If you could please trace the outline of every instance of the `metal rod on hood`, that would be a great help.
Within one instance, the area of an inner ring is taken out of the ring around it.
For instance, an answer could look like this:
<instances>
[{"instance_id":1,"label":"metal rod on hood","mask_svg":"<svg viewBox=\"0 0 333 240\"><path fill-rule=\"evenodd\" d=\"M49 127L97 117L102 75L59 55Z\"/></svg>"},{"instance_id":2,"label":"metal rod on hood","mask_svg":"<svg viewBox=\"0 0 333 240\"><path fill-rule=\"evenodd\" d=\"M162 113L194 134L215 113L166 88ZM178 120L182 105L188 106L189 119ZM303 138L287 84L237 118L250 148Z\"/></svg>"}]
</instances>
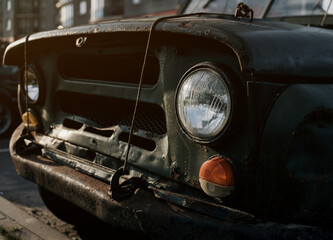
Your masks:
<instances>
[{"instance_id":1,"label":"metal rod on hood","mask_svg":"<svg viewBox=\"0 0 333 240\"><path fill-rule=\"evenodd\" d=\"M133 194L136 189L146 185L146 181L144 179L132 177L131 179L127 180L127 184L123 185L126 181L122 183L122 185L119 184L119 180L122 175L128 174L126 167L128 163L128 159L130 150L131 140L133 133L134 125L139 101L141 93L142 86L145 67L150 45L152 33L157 24L162 21L167 19L187 17L188 16L201 15L201 13L196 13L194 14L190 14L178 16L178 15L159 18L154 21L149 32L144 58L143 64L142 66L140 78L134 110L131 123L129 136L127 146L125 158L124 165L117 170L112 176L110 182L110 188L109 195L113 198L111 199L117 200L124 199L129 197Z\"/></svg>"},{"instance_id":2,"label":"metal rod on hood","mask_svg":"<svg viewBox=\"0 0 333 240\"><path fill-rule=\"evenodd\" d=\"M149 50L151 39L152 33L154 29L157 25L160 22L164 20L176 18L186 17L194 15L200 15L200 13L195 13L193 14L189 14L178 16L180 15L169 16L156 19L153 23L149 32L144 58L143 64L142 66L139 84L137 94L134 111L133 114L131 123L129 136L128 140L126 153L123 167L123 171L125 171L128 160L130 150L130 146L132 138L135 120L136 115L138 106L138 103L140 98L143 80L144 72L146 66L146 62Z\"/></svg>"},{"instance_id":3,"label":"metal rod on hood","mask_svg":"<svg viewBox=\"0 0 333 240\"><path fill-rule=\"evenodd\" d=\"M25 102L26 100L25 107L26 108L25 110L27 114L27 135L30 136L29 123L29 116L28 99L28 71L27 54L27 48L28 42L30 35L27 35L25 39L24 50L24 73L25 89Z\"/></svg>"}]
</instances>

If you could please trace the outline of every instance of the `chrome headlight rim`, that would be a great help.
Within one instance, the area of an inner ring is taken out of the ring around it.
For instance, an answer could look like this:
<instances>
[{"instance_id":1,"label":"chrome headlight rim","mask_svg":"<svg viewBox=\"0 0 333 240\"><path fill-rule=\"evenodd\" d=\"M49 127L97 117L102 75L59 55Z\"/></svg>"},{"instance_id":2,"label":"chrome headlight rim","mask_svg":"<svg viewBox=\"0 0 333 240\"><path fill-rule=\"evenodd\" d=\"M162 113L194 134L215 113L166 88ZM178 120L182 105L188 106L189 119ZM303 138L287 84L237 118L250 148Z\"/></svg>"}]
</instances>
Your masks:
<instances>
[{"instance_id":1,"label":"chrome headlight rim","mask_svg":"<svg viewBox=\"0 0 333 240\"><path fill-rule=\"evenodd\" d=\"M23 66L20 70L20 75L19 73L20 78L20 82L21 90L25 98L23 99L28 99L28 102L32 104L36 104L40 102L43 96L42 95L42 79L37 67L33 64L32 63L25 66ZM29 95L29 90L28 92L28 96L26 96L26 81L25 77L26 71L26 67L27 69L27 71L35 75L35 78L37 82L38 91L38 95L35 100L30 96Z\"/></svg>"},{"instance_id":2,"label":"chrome headlight rim","mask_svg":"<svg viewBox=\"0 0 333 240\"><path fill-rule=\"evenodd\" d=\"M234 101L233 90L231 86L230 79L226 72L223 66L219 64L211 62L203 62L195 65L185 72L178 84L176 91L175 99L175 103L176 117L179 124L183 132L190 140L204 144L207 144L216 142L228 131L229 127L233 113L233 108ZM227 92L228 98L228 105L225 120L219 129L216 133L209 137L201 137L190 133L181 121L178 107L179 93L184 83L189 76L194 73L201 70L206 70L210 71L215 74L218 75Z\"/></svg>"}]
</instances>

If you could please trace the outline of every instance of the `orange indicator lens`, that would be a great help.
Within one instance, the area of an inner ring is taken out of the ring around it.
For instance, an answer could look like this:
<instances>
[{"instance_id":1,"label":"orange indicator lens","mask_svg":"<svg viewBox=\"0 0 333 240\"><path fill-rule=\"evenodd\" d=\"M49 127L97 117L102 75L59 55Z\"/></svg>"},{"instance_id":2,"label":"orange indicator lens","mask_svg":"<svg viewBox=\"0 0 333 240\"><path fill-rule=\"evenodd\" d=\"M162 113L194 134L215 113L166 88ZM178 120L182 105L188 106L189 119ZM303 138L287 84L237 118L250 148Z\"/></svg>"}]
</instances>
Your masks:
<instances>
[{"instance_id":1,"label":"orange indicator lens","mask_svg":"<svg viewBox=\"0 0 333 240\"><path fill-rule=\"evenodd\" d=\"M207 160L201 167L199 173L199 178L200 184L205 193L210 196L215 197L225 197L231 194L232 190L234 190L235 183L234 168L229 159L225 159L220 157L221 156L216 156L211 159Z\"/></svg>"}]
</instances>

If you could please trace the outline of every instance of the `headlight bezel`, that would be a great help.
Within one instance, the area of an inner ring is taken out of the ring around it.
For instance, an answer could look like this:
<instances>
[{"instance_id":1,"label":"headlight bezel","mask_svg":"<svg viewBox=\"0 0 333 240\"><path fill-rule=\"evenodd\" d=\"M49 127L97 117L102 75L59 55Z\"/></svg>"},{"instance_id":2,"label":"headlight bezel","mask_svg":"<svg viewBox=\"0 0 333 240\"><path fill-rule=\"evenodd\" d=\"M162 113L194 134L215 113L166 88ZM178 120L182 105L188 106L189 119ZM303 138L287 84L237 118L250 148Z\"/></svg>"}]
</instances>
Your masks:
<instances>
[{"instance_id":1,"label":"headlight bezel","mask_svg":"<svg viewBox=\"0 0 333 240\"><path fill-rule=\"evenodd\" d=\"M234 95L233 90L230 79L227 73L221 65L216 63L210 62L204 62L195 65L185 72L178 84L175 95L175 105L176 115L177 121L183 132L190 140L205 144L216 142L218 140L225 134L229 127L232 118L234 105ZM184 83L189 76L194 73L201 70L209 71L218 76L225 88L227 92L228 98L228 109L226 113L226 117L222 124L221 128L216 133L209 137L201 137L190 132L182 122L180 116L178 107L178 103L179 93Z\"/></svg>"},{"instance_id":2,"label":"headlight bezel","mask_svg":"<svg viewBox=\"0 0 333 240\"><path fill-rule=\"evenodd\" d=\"M40 103L43 97L43 92L42 90L43 84L41 76L37 66L31 63L26 66L22 66L20 69L19 77L20 79L20 84L22 92L23 96L24 94L24 99L28 99L28 102L32 104L35 104ZM29 90L28 92L28 96L26 96L26 81L25 76L26 72L26 68L27 66L27 71L35 75L35 78L37 82L38 90L38 95L36 99L34 99L30 96L29 95Z\"/></svg>"}]
</instances>

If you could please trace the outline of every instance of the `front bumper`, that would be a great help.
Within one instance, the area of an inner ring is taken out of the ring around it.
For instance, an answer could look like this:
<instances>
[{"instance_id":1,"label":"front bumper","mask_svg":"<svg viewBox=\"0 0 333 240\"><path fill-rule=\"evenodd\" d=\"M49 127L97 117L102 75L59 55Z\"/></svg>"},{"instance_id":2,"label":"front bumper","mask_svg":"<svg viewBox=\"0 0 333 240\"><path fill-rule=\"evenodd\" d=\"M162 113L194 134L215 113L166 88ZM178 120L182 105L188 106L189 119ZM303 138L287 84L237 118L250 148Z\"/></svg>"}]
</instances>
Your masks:
<instances>
[{"instance_id":1,"label":"front bumper","mask_svg":"<svg viewBox=\"0 0 333 240\"><path fill-rule=\"evenodd\" d=\"M243 212L191 198L178 194L154 188L138 189L133 196L125 200L117 201L111 199L108 193L109 189L109 184L82 173L70 167L58 164L35 153L19 155L16 147L23 130L23 125L20 125L12 135L10 143L10 153L18 174L31 181L71 202L107 223L134 231L148 234L151 238L166 239L279 239L333 239L333 231L311 226L292 224L282 224L270 222L262 222L251 215Z\"/></svg>"}]
</instances>

